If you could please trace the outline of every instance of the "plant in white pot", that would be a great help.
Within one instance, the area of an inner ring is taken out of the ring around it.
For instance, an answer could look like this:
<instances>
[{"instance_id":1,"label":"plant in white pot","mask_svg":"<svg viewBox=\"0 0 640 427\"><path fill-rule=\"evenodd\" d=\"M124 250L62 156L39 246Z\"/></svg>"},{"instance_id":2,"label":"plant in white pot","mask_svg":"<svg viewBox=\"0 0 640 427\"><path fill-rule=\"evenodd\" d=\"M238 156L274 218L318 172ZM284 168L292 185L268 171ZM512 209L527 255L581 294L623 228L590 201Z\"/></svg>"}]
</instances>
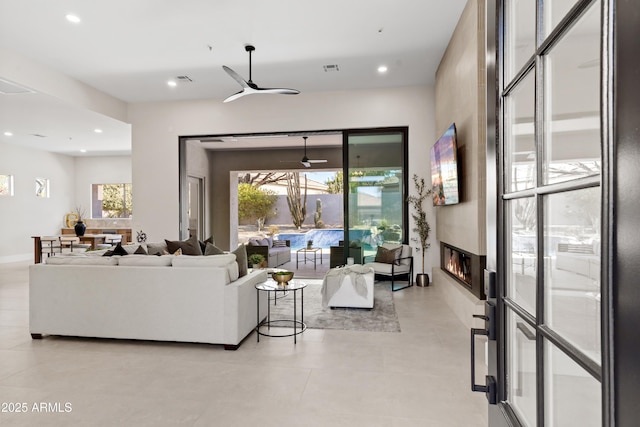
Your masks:
<instances>
[{"instance_id":1,"label":"plant in white pot","mask_svg":"<svg viewBox=\"0 0 640 427\"><path fill-rule=\"evenodd\" d=\"M429 237L430 230L430 226L426 218L426 213L424 209L424 203L427 198L430 198L431 190L426 188L424 178L419 178L415 173L413 177L416 193L415 195L407 197L407 201L412 207L415 212L411 214L415 224L413 231L418 235L410 240L420 245L415 248L422 256L422 273L416 274L416 284L423 287L429 285L429 276L425 272L425 258L426 252L430 245L427 241Z\"/></svg>"},{"instance_id":2,"label":"plant in white pot","mask_svg":"<svg viewBox=\"0 0 640 427\"><path fill-rule=\"evenodd\" d=\"M255 269L261 268L261 265L265 258L263 255L259 254L253 254L249 256L248 260L250 265Z\"/></svg>"}]
</instances>

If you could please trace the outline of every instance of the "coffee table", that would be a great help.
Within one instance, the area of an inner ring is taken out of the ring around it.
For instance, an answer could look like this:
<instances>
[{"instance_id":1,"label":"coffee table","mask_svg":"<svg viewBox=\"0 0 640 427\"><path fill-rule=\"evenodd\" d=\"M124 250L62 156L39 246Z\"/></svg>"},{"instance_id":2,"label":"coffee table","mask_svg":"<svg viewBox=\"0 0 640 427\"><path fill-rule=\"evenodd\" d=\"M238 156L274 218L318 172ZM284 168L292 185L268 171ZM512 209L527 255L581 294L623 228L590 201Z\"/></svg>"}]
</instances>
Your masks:
<instances>
[{"instance_id":1,"label":"coffee table","mask_svg":"<svg viewBox=\"0 0 640 427\"><path fill-rule=\"evenodd\" d=\"M257 342L260 342L260 336L278 337L294 337L294 344L297 344L297 336L306 330L306 325L304 322L304 290L307 286L307 284L298 280L292 280L285 286L279 286L274 280L270 279L265 282L255 285L257 292L257 325L255 329L257 334ZM293 309L293 318L283 319L271 319L270 314L270 306L269 302L273 293L274 303L279 292L284 293L290 292L294 300ZM260 323L260 299L259 292L267 292L268 296L267 302L268 307L266 320ZM293 326L293 333L275 334L271 332L271 326ZM300 319L297 318L297 292L300 291ZM267 332L260 331L266 327Z\"/></svg>"}]
</instances>

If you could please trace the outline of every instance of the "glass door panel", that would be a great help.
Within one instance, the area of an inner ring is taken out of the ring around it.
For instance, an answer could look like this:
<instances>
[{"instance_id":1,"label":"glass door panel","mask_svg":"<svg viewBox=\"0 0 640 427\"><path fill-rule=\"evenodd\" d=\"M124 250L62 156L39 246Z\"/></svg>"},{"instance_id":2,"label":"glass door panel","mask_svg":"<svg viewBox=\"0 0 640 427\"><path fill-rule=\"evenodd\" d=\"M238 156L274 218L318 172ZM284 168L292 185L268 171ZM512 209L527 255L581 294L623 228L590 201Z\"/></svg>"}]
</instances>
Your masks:
<instances>
[{"instance_id":1,"label":"glass door panel","mask_svg":"<svg viewBox=\"0 0 640 427\"><path fill-rule=\"evenodd\" d=\"M347 135L347 170L345 186L347 214L345 218L348 248L345 252L346 256L352 251L363 250L363 256L375 255L378 246L384 243L400 244L406 240L405 188L406 184L404 155L406 144L406 133L402 131L361 132L349 131Z\"/></svg>"},{"instance_id":2,"label":"glass door panel","mask_svg":"<svg viewBox=\"0 0 640 427\"><path fill-rule=\"evenodd\" d=\"M601 300L600 277L600 187L596 187L550 195L544 199L545 211L544 238L545 242L545 258L552 260L548 264L551 270L545 273L545 324L582 351L599 364L601 359L601 323L600 308Z\"/></svg>"},{"instance_id":3,"label":"glass door panel","mask_svg":"<svg viewBox=\"0 0 640 427\"><path fill-rule=\"evenodd\" d=\"M601 426L601 383L578 365L563 352L548 341L545 341L545 426L554 427L577 426L584 427L595 426Z\"/></svg>"},{"instance_id":4,"label":"glass door panel","mask_svg":"<svg viewBox=\"0 0 640 427\"><path fill-rule=\"evenodd\" d=\"M504 135L505 143L505 176L507 191L518 191L534 187L536 183L536 152L534 126L535 122L535 97L534 72L529 72L511 91L505 99Z\"/></svg>"},{"instance_id":5,"label":"glass door panel","mask_svg":"<svg viewBox=\"0 0 640 427\"><path fill-rule=\"evenodd\" d=\"M508 258L506 266L508 270L507 296L535 317L536 313L537 243L537 220L536 201L535 196L507 201L506 208L507 215L510 220L508 228L511 232L510 238L507 242L509 248L506 254Z\"/></svg>"},{"instance_id":6,"label":"glass door panel","mask_svg":"<svg viewBox=\"0 0 640 427\"><path fill-rule=\"evenodd\" d=\"M510 402L513 408L518 414L522 423L527 426L535 426L537 417L536 408L537 397L536 340L536 331L510 309L507 318L509 341L509 349L508 349L510 364L508 368L509 372L508 393Z\"/></svg>"},{"instance_id":7,"label":"glass door panel","mask_svg":"<svg viewBox=\"0 0 640 427\"><path fill-rule=\"evenodd\" d=\"M515 76L535 52L536 46L536 0L512 0L505 2L506 13L508 17L505 21L506 26L505 37L505 79L510 80Z\"/></svg>"},{"instance_id":8,"label":"glass door panel","mask_svg":"<svg viewBox=\"0 0 640 427\"><path fill-rule=\"evenodd\" d=\"M600 7L596 2L584 15L544 57L546 74L545 87L545 145L544 182L548 184L600 174L601 167L600 152L600 31Z\"/></svg>"}]
</instances>

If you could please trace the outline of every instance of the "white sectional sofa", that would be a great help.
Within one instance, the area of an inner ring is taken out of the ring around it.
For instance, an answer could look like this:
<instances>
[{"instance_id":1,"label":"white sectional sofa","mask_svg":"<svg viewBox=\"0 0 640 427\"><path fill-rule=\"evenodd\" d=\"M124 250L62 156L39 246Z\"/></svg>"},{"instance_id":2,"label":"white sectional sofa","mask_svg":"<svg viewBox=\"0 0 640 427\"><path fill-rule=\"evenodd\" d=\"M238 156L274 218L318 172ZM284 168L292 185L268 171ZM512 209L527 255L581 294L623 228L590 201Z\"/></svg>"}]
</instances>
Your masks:
<instances>
[{"instance_id":1,"label":"white sectional sofa","mask_svg":"<svg viewBox=\"0 0 640 427\"><path fill-rule=\"evenodd\" d=\"M242 340L255 329L258 317L255 285L268 279L265 271L254 271L238 278L238 267L233 254L210 256L172 256L130 255L119 257L84 256L52 257L44 264L30 265L30 332L35 340L45 334L90 337L223 344L226 349L237 349ZM266 293L260 292L260 299L260 321L266 317L267 304Z\"/></svg>"}]
</instances>

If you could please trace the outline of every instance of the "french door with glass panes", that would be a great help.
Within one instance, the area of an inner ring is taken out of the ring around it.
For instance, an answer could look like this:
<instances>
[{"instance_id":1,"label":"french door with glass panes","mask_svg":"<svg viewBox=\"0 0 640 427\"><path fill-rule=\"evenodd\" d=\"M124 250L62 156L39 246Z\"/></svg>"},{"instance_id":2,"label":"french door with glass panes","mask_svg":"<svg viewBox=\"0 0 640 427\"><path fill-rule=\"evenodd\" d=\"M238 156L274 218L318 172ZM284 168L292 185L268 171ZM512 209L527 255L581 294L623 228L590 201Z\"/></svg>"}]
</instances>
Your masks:
<instances>
[{"instance_id":1,"label":"french door with glass panes","mask_svg":"<svg viewBox=\"0 0 640 427\"><path fill-rule=\"evenodd\" d=\"M498 307L501 323L497 356L489 370L497 373L500 404L489 409L490 426L521 424L527 426L600 426L603 419L603 327L603 302L606 298L602 282L603 214L603 132L601 127L609 112L602 107L607 63L602 59L607 47L608 0L506 0L497 2L497 120L497 165L497 241Z\"/></svg>"}]
</instances>

